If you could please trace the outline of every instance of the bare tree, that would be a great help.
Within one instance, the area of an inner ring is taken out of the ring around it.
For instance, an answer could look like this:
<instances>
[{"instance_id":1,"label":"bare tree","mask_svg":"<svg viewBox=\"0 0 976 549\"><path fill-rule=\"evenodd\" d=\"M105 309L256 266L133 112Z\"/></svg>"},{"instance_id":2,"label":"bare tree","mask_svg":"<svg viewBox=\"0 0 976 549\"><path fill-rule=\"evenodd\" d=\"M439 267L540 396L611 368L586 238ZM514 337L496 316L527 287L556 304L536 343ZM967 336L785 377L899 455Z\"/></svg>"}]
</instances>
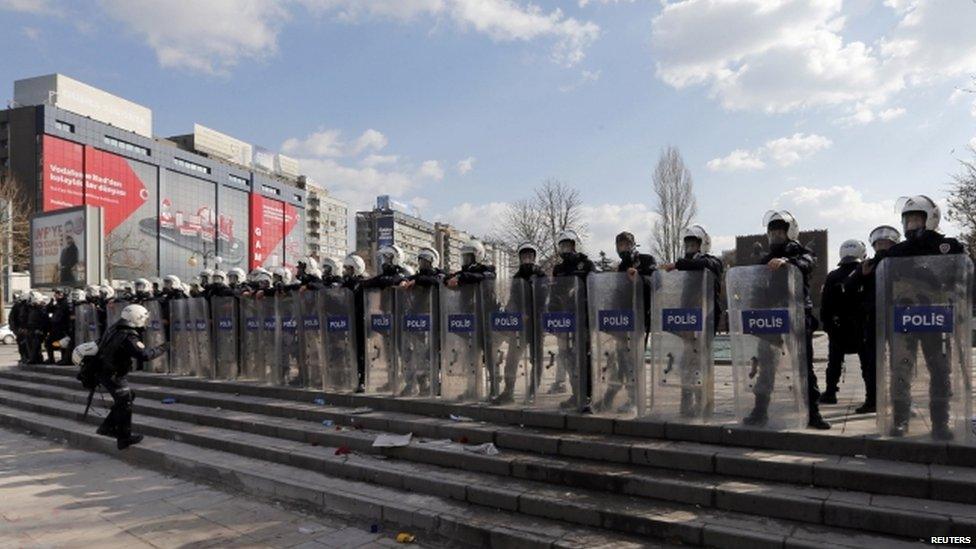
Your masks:
<instances>
[{"instance_id":1,"label":"bare tree","mask_svg":"<svg viewBox=\"0 0 976 549\"><path fill-rule=\"evenodd\" d=\"M118 227L105 237L104 243L106 266L106 275L109 281L126 272L143 273L149 269L150 264L147 247L137 236L138 234L132 226L125 229Z\"/></svg>"},{"instance_id":2,"label":"bare tree","mask_svg":"<svg viewBox=\"0 0 976 549\"><path fill-rule=\"evenodd\" d=\"M537 263L545 268L551 266L557 256L557 237L560 231L569 229L577 232L581 239L586 237L587 227L583 220L582 201L577 190L569 187L556 179L549 178L535 189L531 198L519 200L510 204L503 218L503 226L494 237L504 242L514 249L521 243L527 241L535 243L539 247L538 252Z\"/></svg>"},{"instance_id":3,"label":"bare tree","mask_svg":"<svg viewBox=\"0 0 976 549\"><path fill-rule=\"evenodd\" d=\"M694 193L692 177L677 148L668 146L661 154L652 178L654 193L657 199L656 211L660 217L655 223L651 237L653 252L659 261L670 263L682 255L683 246L681 234L694 218L697 212L697 205Z\"/></svg>"},{"instance_id":4,"label":"bare tree","mask_svg":"<svg viewBox=\"0 0 976 549\"><path fill-rule=\"evenodd\" d=\"M3 298L6 292L5 284L6 278L1 274L9 270L25 270L29 268L30 256L30 224L31 204L27 194L24 189L14 178L0 174L0 322L6 322L3 313Z\"/></svg>"},{"instance_id":5,"label":"bare tree","mask_svg":"<svg viewBox=\"0 0 976 549\"><path fill-rule=\"evenodd\" d=\"M947 217L961 226L963 232L959 235L966 245L970 256L976 258L976 160L960 160L962 171L952 176L953 180L947 200L948 206Z\"/></svg>"}]
</instances>

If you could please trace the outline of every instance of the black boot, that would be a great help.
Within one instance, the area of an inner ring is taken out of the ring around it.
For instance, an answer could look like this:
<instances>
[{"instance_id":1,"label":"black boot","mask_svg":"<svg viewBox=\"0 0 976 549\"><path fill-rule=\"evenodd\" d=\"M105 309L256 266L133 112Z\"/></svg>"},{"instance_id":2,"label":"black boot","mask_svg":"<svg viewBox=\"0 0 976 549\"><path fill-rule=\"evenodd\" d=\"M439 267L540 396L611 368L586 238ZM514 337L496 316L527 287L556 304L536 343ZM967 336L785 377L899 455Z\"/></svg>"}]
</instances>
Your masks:
<instances>
[{"instance_id":1,"label":"black boot","mask_svg":"<svg viewBox=\"0 0 976 549\"><path fill-rule=\"evenodd\" d=\"M117 448L122 451L132 445L140 443L143 439L143 435L139 434L130 434L129 436L122 438L117 439Z\"/></svg>"},{"instance_id":2,"label":"black boot","mask_svg":"<svg viewBox=\"0 0 976 549\"><path fill-rule=\"evenodd\" d=\"M837 391L836 389L829 388L820 396L819 401L820 404L837 404L837 399L836 395Z\"/></svg>"},{"instance_id":3,"label":"black boot","mask_svg":"<svg viewBox=\"0 0 976 549\"><path fill-rule=\"evenodd\" d=\"M876 406L875 402L871 401L865 401L862 405L855 410L855 414L861 414L876 413Z\"/></svg>"},{"instance_id":4,"label":"black boot","mask_svg":"<svg viewBox=\"0 0 976 549\"><path fill-rule=\"evenodd\" d=\"M757 394L755 397L755 406L749 415L743 419L743 424L751 426L764 426L768 421L768 407L770 400L770 396Z\"/></svg>"}]
</instances>

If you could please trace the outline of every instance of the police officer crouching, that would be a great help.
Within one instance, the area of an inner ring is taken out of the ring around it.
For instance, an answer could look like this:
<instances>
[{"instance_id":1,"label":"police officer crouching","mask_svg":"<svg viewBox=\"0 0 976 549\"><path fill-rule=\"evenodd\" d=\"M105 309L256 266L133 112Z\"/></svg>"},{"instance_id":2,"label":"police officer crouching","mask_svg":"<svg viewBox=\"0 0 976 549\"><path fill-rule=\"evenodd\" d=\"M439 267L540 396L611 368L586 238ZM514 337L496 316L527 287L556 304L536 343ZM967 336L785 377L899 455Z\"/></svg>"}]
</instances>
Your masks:
<instances>
[{"instance_id":1,"label":"police officer crouching","mask_svg":"<svg viewBox=\"0 0 976 549\"><path fill-rule=\"evenodd\" d=\"M143 362L151 361L165 353L169 345L165 343L153 348L147 348L142 340L149 317L149 312L144 306L134 304L126 306L122 311L120 320L108 328L99 342L97 356L100 368L98 375L98 383L111 393L114 402L108 415L97 430L98 435L116 437L118 450L124 449L141 441L143 436L131 433L133 394L126 378L131 369L133 358Z\"/></svg>"}]
</instances>

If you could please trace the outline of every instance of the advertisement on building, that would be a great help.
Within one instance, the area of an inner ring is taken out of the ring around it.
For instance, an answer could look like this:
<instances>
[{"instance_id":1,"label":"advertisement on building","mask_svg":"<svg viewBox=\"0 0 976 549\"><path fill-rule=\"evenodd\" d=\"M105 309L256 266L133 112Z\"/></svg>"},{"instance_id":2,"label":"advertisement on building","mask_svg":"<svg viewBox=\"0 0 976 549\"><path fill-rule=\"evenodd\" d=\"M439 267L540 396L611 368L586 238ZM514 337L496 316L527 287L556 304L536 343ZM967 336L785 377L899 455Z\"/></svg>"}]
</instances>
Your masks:
<instances>
[{"instance_id":1,"label":"advertisement on building","mask_svg":"<svg viewBox=\"0 0 976 549\"><path fill-rule=\"evenodd\" d=\"M219 210L218 219L217 248L218 254L222 259L221 268L227 270L234 268L248 269L247 255L249 242L248 219L248 192L227 187L220 185L217 202Z\"/></svg>"},{"instance_id":2,"label":"advertisement on building","mask_svg":"<svg viewBox=\"0 0 976 549\"><path fill-rule=\"evenodd\" d=\"M286 236L297 230L301 232L302 228L298 223L297 209L293 206L278 200L252 194L250 198L250 225L249 268L265 267L269 269L275 267L285 265L285 256Z\"/></svg>"},{"instance_id":3,"label":"advertisement on building","mask_svg":"<svg viewBox=\"0 0 976 549\"><path fill-rule=\"evenodd\" d=\"M155 275L158 271L156 251L158 171L156 167L88 146L84 146L46 134L43 138L43 212L50 212L85 204L101 208L104 221L106 276L117 279L126 279Z\"/></svg>"},{"instance_id":4,"label":"advertisement on building","mask_svg":"<svg viewBox=\"0 0 976 549\"><path fill-rule=\"evenodd\" d=\"M385 216L381 216L376 219L377 241L377 247L389 246L394 244L394 219L393 215L387 215Z\"/></svg>"},{"instance_id":5,"label":"advertisement on building","mask_svg":"<svg viewBox=\"0 0 976 549\"><path fill-rule=\"evenodd\" d=\"M38 288L65 287L82 287L91 282L96 283L101 280L101 240L102 222L100 209L88 206L80 206L37 215L31 218L31 286Z\"/></svg>"},{"instance_id":6,"label":"advertisement on building","mask_svg":"<svg viewBox=\"0 0 976 549\"><path fill-rule=\"evenodd\" d=\"M203 268L215 268L215 260L218 255L217 250L216 185L212 182L166 169L161 194L162 199L159 218L160 257L167 274L174 274L185 280L189 280L197 276Z\"/></svg>"}]
</instances>

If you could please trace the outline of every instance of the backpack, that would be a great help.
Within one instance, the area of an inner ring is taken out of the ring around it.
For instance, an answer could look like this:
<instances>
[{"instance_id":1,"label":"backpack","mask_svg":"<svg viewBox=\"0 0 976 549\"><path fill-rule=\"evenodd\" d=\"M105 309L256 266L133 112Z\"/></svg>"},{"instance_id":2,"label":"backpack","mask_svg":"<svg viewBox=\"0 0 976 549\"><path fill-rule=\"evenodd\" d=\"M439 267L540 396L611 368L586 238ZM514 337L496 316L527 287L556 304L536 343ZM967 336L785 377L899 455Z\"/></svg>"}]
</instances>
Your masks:
<instances>
[{"instance_id":1,"label":"backpack","mask_svg":"<svg viewBox=\"0 0 976 549\"><path fill-rule=\"evenodd\" d=\"M87 342L78 346L73 350L72 357L73 361L79 368L76 378L86 390L92 391L98 387L98 375L100 368L100 361L98 357L98 344L95 342Z\"/></svg>"}]
</instances>

